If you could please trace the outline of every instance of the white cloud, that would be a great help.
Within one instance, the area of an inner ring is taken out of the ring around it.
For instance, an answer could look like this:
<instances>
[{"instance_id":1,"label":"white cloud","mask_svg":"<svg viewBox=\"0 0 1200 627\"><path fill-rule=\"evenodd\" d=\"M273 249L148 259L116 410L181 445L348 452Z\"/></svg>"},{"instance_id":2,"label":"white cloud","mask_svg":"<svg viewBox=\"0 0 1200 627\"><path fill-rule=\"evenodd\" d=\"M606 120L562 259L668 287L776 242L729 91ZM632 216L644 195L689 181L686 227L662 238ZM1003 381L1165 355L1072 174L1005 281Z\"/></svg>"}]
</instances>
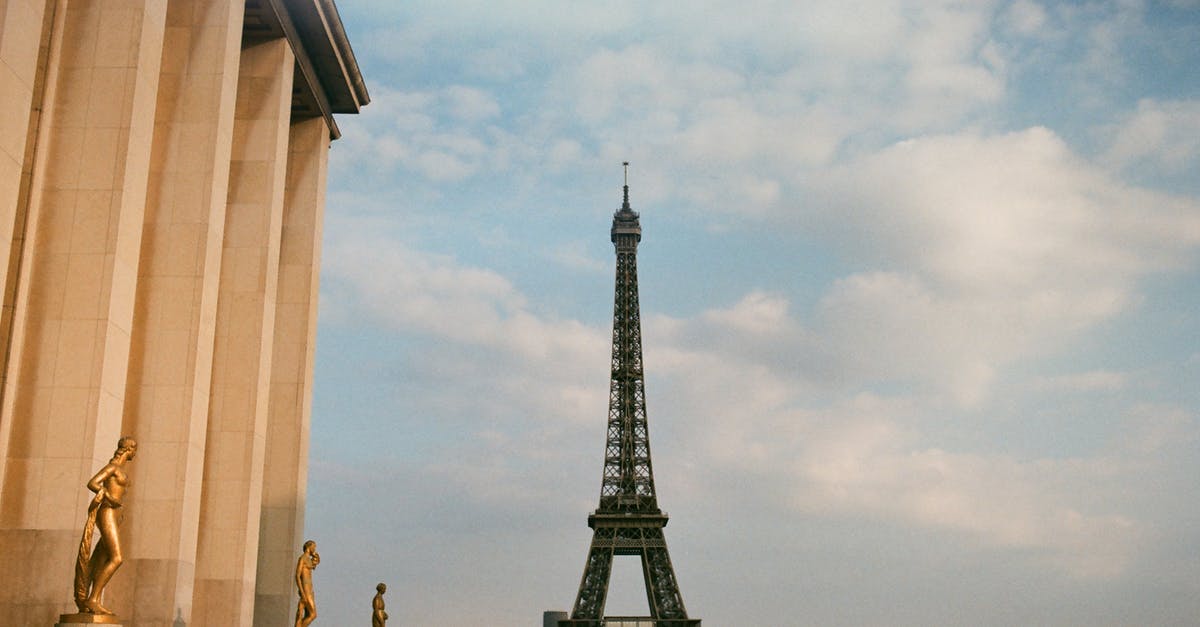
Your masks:
<instances>
[{"instance_id":1,"label":"white cloud","mask_svg":"<svg viewBox=\"0 0 1200 627\"><path fill-rule=\"evenodd\" d=\"M1040 127L1005 135L986 137L971 133L921 138L903 142L835 171L828 188L847 201L859 225L901 263L913 263L936 280L948 284L984 286L988 291L1039 286L1072 288L1087 280L1106 286L1146 272L1176 267L1200 240L1200 218L1194 202L1121 185L1073 154L1053 132Z\"/></svg>"},{"instance_id":2,"label":"white cloud","mask_svg":"<svg viewBox=\"0 0 1200 627\"><path fill-rule=\"evenodd\" d=\"M1129 308L1138 299L1137 281L1149 274L1186 268L1195 258L1200 242L1200 207L1194 202L1121 185L1072 153L1052 132L1038 128L990 138L971 133L913 139L837 168L820 182L823 197L840 210L825 218L860 241L862 256L890 270L854 274L839 280L820 302L820 319L851 362L879 376L907 373L918 377L945 378L963 401L980 400L994 371L1018 358L1050 349L1070 337Z\"/></svg>"},{"instance_id":3,"label":"white cloud","mask_svg":"<svg viewBox=\"0 0 1200 627\"><path fill-rule=\"evenodd\" d=\"M461 66L469 76L521 77L521 92L507 95L505 82L487 87L459 84L428 89L417 103L408 94L375 87L375 102L361 117L371 131L346 137L363 169L378 171L399 164L435 184L458 183L486 172L509 168L516 159L529 171L557 175L565 163L592 163L613 153L645 163L644 180L666 183L659 194L682 199L702 211L763 213L783 203L799 175L832 162L849 142L950 126L994 104L1004 94L1003 51L990 44L987 31L991 2L821 2L806 6L766 1L747 7L711 1L698 6L664 5L650 9L623 2L599 11L508 5L510 10L489 9L486 21L462 6L446 11L412 11L417 17L400 33L388 33L371 46L389 46L394 41L418 41L422 47L445 51L444 65ZM483 141L488 154L463 153L441 146L439 139L472 135ZM519 104L531 99L539 104L511 121L500 120L501 102ZM391 124L397 118L422 122L417 132ZM632 24L647 32L634 40L623 35ZM769 10L771 20L749 20L756 10ZM409 103L400 111L383 111L396 99Z\"/></svg>"},{"instance_id":4,"label":"white cloud","mask_svg":"<svg viewBox=\"0 0 1200 627\"><path fill-rule=\"evenodd\" d=\"M887 273L856 274L840 281L821 299L818 311L820 335L830 345L829 352L837 357L840 369L859 380L897 380L916 383L947 392L963 405L972 405L986 398L996 367L1018 356L1030 341L1006 319L1016 312L993 310L989 303L940 296L916 277Z\"/></svg>"},{"instance_id":5,"label":"white cloud","mask_svg":"<svg viewBox=\"0 0 1200 627\"><path fill-rule=\"evenodd\" d=\"M483 11L487 19L460 5L449 10L409 9L411 24L369 42L373 49L410 41L446 52L442 63L470 75L521 76L520 93L504 82L486 87L454 83L412 95L385 86L373 88L374 101L361 118L363 131L347 129L344 151L357 155L357 169L382 173L401 165L434 185L458 183L521 163L522 169L554 177L566 163L607 162L611 153L638 161L642 180L660 183L658 195L682 200L699 211L764 213L780 207L796 183L837 159L840 151L899 134L948 128L994 105L1005 94L1004 51L990 43L988 29L995 2L820 1L803 5L765 1L744 6L718 2L646 7L622 2L601 10L509 4ZM484 154L445 147L446 139L473 136L483 143ZM501 101L516 106L531 99L538 104L521 116L501 120ZM628 29L634 25L646 35L630 39ZM768 11L771 20L749 19L758 11Z\"/></svg>"},{"instance_id":6,"label":"white cloud","mask_svg":"<svg viewBox=\"0 0 1200 627\"><path fill-rule=\"evenodd\" d=\"M1126 118L1117 129L1105 157L1107 162L1118 167L1149 161L1170 171L1179 171L1194 163L1200 152L1200 100L1162 101L1151 99L1144 99L1138 102L1137 110Z\"/></svg>"},{"instance_id":7,"label":"white cloud","mask_svg":"<svg viewBox=\"0 0 1200 627\"><path fill-rule=\"evenodd\" d=\"M443 93L443 97L451 114L456 117L465 121L472 122L495 117L500 114L500 108L495 98L490 94L480 89L456 85L446 88Z\"/></svg>"},{"instance_id":8,"label":"white cloud","mask_svg":"<svg viewBox=\"0 0 1200 627\"><path fill-rule=\"evenodd\" d=\"M510 351L528 358L543 360L552 357L574 363L580 352L590 354L603 344L606 334L572 321L544 321L529 310L527 301L507 279L491 270L461 265L452 258L417 251L384 237L358 232L350 238L332 240L326 252L325 271L327 276L346 282L361 309L387 326L429 333L455 342Z\"/></svg>"},{"instance_id":9,"label":"white cloud","mask_svg":"<svg viewBox=\"0 0 1200 627\"><path fill-rule=\"evenodd\" d=\"M333 229L323 257L324 290L337 292L336 319L344 325L353 321L381 326L399 334L431 341L433 348L421 359L429 375L448 385L424 392L454 415L511 414L519 408L527 409L524 419L582 421L594 415L607 402L605 390L585 384L603 376L609 338L608 332L573 320L539 316L509 280L494 271L462 264L450 257L415 250L380 233L373 233L369 224L344 223ZM471 381L473 389L486 390L492 395L467 394L449 381Z\"/></svg>"},{"instance_id":10,"label":"white cloud","mask_svg":"<svg viewBox=\"0 0 1200 627\"><path fill-rule=\"evenodd\" d=\"M1131 558L1138 532L1134 519L1114 514L1088 514L1071 505L1071 487L1082 489L1107 475L1103 462L1044 460L1023 463L1011 457L953 453L934 448L909 450L895 446L885 425L875 425L861 433L851 428L834 439L812 443L799 465L800 477L807 482L798 498L805 511L846 511L893 516L921 525L926 525L975 534L990 545L1017 549L1026 548L1046 550L1046 559L1075 575L1111 577L1120 574Z\"/></svg>"},{"instance_id":11,"label":"white cloud","mask_svg":"<svg viewBox=\"0 0 1200 627\"><path fill-rule=\"evenodd\" d=\"M1039 381L1036 387L1045 390L1056 390L1080 392L1086 393L1091 392L1114 391L1119 390L1127 386L1129 382L1129 377L1127 373L1102 370L1095 370L1086 372L1048 377Z\"/></svg>"},{"instance_id":12,"label":"white cloud","mask_svg":"<svg viewBox=\"0 0 1200 627\"><path fill-rule=\"evenodd\" d=\"M1159 456L1171 448L1184 448L1191 449L1200 438L1200 425L1197 424L1195 410L1186 408L1158 403L1140 403L1132 408L1129 414L1125 436L1121 441L1122 448L1134 454L1141 456Z\"/></svg>"},{"instance_id":13,"label":"white cloud","mask_svg":"<svg viewBox=\"0 0 1200 627\"><path fill-rule=\"evenodd\" d=\"M422 153L412 162L412 166L428 178L437 181L458 181L470 175L473 170L469 163L457 156L449 153L436 150L432 150Z\"/></svg>"},{"instance_id":14,"label":"white cloud","mask_svg":"<svg viewBox=\"0 0 1200 627\"><path fill-rule=\"evenodd\" d=\"M711 310L704 315L705 319L743 332L761 335L766 334L775 335L793 324L789 317L790 303L778 295L761 292L752 292L731 308L724 310Z\"/></svg>"},{"instance_id":15,"label":"white cloud","mask_svg":"<svg viewBox=\"0 0 1200 627\"><path fill-rule=\"evenodd\" d=\"M1193 201L1125 186L1071 152L1055 134L1041 127L1004 135L985 136L970 132L912 139L833 168L818 179L808 208L799 215L777 214L781 221L809 226L815 218L841 237L866 264L888 270L862 270L836 280L819 299L806 330L799 317L783 323L787 302L755 294L722 315L735 321L766 310L775 315L772 341L751 344L775 363L785 363L784 349L819 352L842 383L852 386L871 381L903 382L944 393L964 407L985 402L998 375L1020 361L1044 355L1139 303L1138 282L1148 275L1181 270L1193 263L1200 244L1200 207ZM809 382L829 381L827 373L808 371ZM720 334L689 332L693 342Z\"/></svg>"},{"instance_id":16,"label":"white cloud","mask_svg":"<svg viewBox=\"0 0 1200 627\"><path fill-rule=\"evenodd\" d=\"M952 2L936 3L934 8L918 12L904 47L910 59L910 66L907 83L917 99L926 104L940 104L938 114L945 116L947 108L955 106L965 108L978 103L994 100L1002 94L1004 88L1003 77L997 76L976 57L987 40L991 12L986 3L968 4Z\"/></svg>"},{"instance_id":17,"label":"white cloud","mask_svg":"<svg viewBox=\"0 0 1200 627\"><path fill-rule=\"evenodd\" d=\"M1032 35L1044 27L1047 21L1047 16L1044 8L1039 3L1032 0L1016 0L1008 8L1004 15L1004 19L1011 28L1022 35Z\"/></svg>"},{"instance_id":18,"label":"white cloud","mask_svg":"<svg viewBox=\"0 0 1200 627\"><path fill-rule=\"evenodd\" d=\"M650 327L650 341L647 361L659 374L658 387L648 392L649 398L672 398L669 420L686 419L687 430L674 432L713 475L742 478L734 483L774 506L785 505L802 517L871 516L904 524L963 533L993 550L1022 552L1077 577L1113 577L1123 572L1138 547L1139 525L1135 516L1123 512L1120 500L1103 500L1099 505L1081 496L1119 470L1121 462L1101 457L1086 459L1024 459L1007 453L953 452L929 442L937 436L919 429L920 417L940 409L930 397L882 397L864 392L814 406L806 385L797 385L794 373L729 347L751 344L765 331L758 323L775 320L787 328L786 303L761 295L752 295L733 309L704 315L707 332L727 335L728 343L708 347L680 341L682 328L697 322L656 320ZM682 496L702 499L721 498L701 479L687 484L689 490L704 492ZM794 357L804 360L821 359L811 353Z\"/></svg>"},{"instance_id":19,"label":"white cloud","mask_svg":"<svg viewBox=\"0 0 1200 627\"><path fill-rule=\"evenodd\" d=\"M577 240L564 242L553 247L549 252L549 257L558 263L569 268L581 270L592 273L602 273L609 269L610 262L591 256L587 253L587 247L584 242Z\"/></svg>"},{"instance_id":20,"label":"white cloud","mask_svg":"<svg viewBox=\"0 0 1200 627\"><path fill-rule=\"evenodd\" d=\"M582 152L582 147L577 141L566 139L561 139L554 142L549 151L549 162L552 168L556 170L560 170L567 166L576 162L580 159Z\"/></svg>"},{"instance_id":21,"label":"white cloud","mask_svg":"<svg viewBox=\"0 0 1200 627\"><path fill-rule=\"evenodd\" d=\"M500 109L493 95L480 89L460 86L451 86L438 90L423 92L405 92L382 88L373 89L373 102L353 125L347 125L336 149L346 157L337 162L351 178L361 178L364 173L392 179L400 172L409 172L436 184L460 182L503 160L505 148L488 125L489 120L499 115Z\"/></svg>"},{"instance_id":22,"label":"white cloud","mask_svg":"<svg viewBox=\"0 0 1200 627\"><path fill-rule=\"evenodd\" d=\"M513 80L525 74L526 69L522 59L511 51L501 47L491 47L476 51L467 64L467 73L485 80L494 81L508 81Z\"/></svg>"}]
</instances>

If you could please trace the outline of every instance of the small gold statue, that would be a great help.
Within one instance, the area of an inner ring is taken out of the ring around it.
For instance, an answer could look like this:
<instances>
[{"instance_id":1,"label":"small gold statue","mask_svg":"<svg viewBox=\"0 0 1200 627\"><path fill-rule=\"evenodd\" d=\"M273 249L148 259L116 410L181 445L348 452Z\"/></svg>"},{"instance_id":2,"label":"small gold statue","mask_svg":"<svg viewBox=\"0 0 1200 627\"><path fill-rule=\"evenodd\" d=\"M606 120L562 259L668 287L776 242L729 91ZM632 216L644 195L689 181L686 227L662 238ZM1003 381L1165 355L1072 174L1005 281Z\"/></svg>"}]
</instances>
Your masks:
<instances>
[{"instance_id":1,"label":"small gold statue","mask_svg":"<svg viewBox=\"0 0 1200 627\"><path fill-rule=\"evenodd\" d=\"M309 540L303 544L303 552L297 562L295 577L299 598L295 623L295 627L307 627L317 618L312 580L312 571L320 562L320 557L316 550L316 542Z\"/></svg>"},{"instance_id":2,"label":"small gold statue","mask_svg":"<svg viewBox=\"0 0 1200 627\"><path fill-rule=\"evenodd\" d=\"M113 458L90 479L86 487L96 494L89 505L86 521L83 530L75 572L74 590L75 602L81 614L87 614L111 616L112 612L100 604L102 592L123 561L123 557L118 530L122 500L129 483L123 467L126 462L134 458L137 445L133 438L126 436L119 439ZM100 535L94 553L92 549L92 536L97 529Z\"/></svg>"},{"instance_id":3,"label":"small gold statue","mask_svg":"<svg viewBox=\"0 0 1200 627\"><path fill-rule=\"evenodd\" d=\"M388 616L385 610L385 605L383 595L386 591L386 584L380 583L376 586L377 592L372 602L373 609L372 618L372 627L384 627Z\"/></svg>"}]
</instances>

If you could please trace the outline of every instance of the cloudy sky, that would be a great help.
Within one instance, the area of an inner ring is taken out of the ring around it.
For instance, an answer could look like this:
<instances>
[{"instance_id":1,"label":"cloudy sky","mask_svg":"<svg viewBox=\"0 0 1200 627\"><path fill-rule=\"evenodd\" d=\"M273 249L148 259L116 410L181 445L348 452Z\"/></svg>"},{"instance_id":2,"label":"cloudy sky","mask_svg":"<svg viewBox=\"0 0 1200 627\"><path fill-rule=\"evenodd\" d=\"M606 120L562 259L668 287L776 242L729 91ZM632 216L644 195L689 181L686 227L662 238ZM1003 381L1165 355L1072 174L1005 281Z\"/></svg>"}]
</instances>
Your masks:
<instances>
[{"instance_id":1,"label":"cloudy sky","mask_svg":"<svg viewBox=\"0 0 1200 627\"><path fill-rule=\"evenodd\" d=\"M1195 0L838 0L709 2L340 0L340 10L373 98L361 115L339 118L344 137L331 148L306 531L321 547L316 594L323 624L364 623L376 581L387 581L389 612L398 626L539 626L543 610L571 608L591 536L585 520L598 501L605 425L614 259L608 231L621 199L622 161L630 161L631 200L644 225L639 262L649 417L660 505L672 516L666 534L686 607L710 627L830 625L1193 625L1200 615L1200 73L1200 3ZM618 558L608 606L610 614L646 612L636 558Z\"/></svg>"}]
</instances>

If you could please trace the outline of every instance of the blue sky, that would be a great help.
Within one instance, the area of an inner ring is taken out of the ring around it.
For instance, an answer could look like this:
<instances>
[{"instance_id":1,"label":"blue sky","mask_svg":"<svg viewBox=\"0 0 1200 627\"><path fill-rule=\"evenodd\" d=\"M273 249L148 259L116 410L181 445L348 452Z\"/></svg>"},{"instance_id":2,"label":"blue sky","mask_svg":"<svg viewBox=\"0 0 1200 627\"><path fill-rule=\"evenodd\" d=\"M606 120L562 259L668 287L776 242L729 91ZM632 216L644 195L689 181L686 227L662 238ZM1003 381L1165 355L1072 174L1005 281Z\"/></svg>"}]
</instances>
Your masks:
<instances>
[{"instance_id":1,"label":"blue sky","mask_svg":"<svg viewBox=\"0 0 1200 627\"><path fill-rule=\"evenodd\" d=\"M1200 270L1200 5L1194 1L815 0L808 2L408 2L342 0L339 7L373 98L362 114L338 119L344 136L332 146L325 232L306 531L322 548L316 589L323 622L348 625L367 616L375 582L386 581L392 621L405 625L537 625L543 610L570 608L581 575L602 466L614 269L608 227L621 199L621 161L630 161L631 199L644 224L639 263L649 418L660 504L672 515L666 534L687 608L708 625L1184 625L1200 616ZM608 612L644 612L636 564L618 559Z\"/></svg>"}]
</instances>

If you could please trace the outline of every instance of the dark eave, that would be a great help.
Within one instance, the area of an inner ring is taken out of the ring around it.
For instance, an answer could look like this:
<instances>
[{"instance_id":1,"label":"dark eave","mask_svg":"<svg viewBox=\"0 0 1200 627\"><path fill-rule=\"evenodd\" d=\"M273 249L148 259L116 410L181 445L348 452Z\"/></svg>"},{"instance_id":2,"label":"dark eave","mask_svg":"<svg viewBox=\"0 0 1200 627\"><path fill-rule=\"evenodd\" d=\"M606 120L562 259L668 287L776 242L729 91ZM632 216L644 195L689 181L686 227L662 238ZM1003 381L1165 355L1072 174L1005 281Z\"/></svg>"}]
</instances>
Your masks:
<instances>
[{"instance_id":1,"label":"dark eave","mask_svg":"<svg viewBox=\"0 0 1200 627\"><path fill-rule=\"evenodd\" d=\"M247 40L286 37L294 53L296 61L293 89L292 118L324 117L329 125L332 140L341 136L333 114L356 113L371 100L333 0L246 0L243 35Z\"/></svg>"}]
</instances>

